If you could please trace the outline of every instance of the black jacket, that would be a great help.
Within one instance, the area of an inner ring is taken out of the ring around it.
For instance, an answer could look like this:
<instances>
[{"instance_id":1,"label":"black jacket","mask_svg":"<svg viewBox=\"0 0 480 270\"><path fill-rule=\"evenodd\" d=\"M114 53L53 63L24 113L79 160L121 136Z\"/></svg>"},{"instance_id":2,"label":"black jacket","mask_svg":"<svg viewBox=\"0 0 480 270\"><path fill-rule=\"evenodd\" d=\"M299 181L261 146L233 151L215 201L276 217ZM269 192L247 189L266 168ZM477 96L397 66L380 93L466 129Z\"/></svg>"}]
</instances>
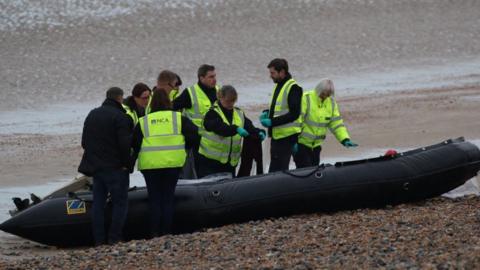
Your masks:
<instances>
[{"instance_id":1,"label":"black jacket","mask_svg":"<svg viewBox=\"0 0 480 270\"><path fill-rule=\"evenodd\" d=\"M283 86L288 80L292 78L290 74L287 74L286 78L282 82L278 83L274 91L273 95L272 102L269 112L269 117L272 121L272 127L274 127L295 121L299 116L301 112L301 102L303 91L301 87L296 84L292 85L291 89L288 95L288 107L289 111L285 114L277 117L273 117L274 110L274 106L278 97L280 91ZM270 138L272 135L272 128L270 127L268 131Z\"/></svg>"},{"instance_id":2,"label":"black jacket","mask_svg":"<svg viewBox=\"0 0 480 270\"><path fill-rule=\"evenodd\" d=\"M218 135L224 137L230 137L236 135L238 126L232 124L228 125L224 123L221 117L217 112L212 109L210 109L205 116L203 124L206 130L210 132L213 132ZM258 138L258 134L260 131L260 129L254 127L250 119L245 116L245 120L244 127L253 137ZM233 114L233 110L227 110L221 106L220 102L218 102L218 105L221 109L228 121L232 123Z\"/></svg>"},{"instance_id":3,"label":"black jacket","mask_svg":"<svg viewBox=\"0 0 480 270\"><path fill-rule=\"evenodd\" d=\"M189 94L187 89L184 89L182 93L173 101L173 110L177 111L181 111L183 109L187 109L192 107L192 102ZM210 100L212 104L217 100L217 95L216 97L217 92L215 88L210 88L204 85L199 81L198 84L200 87Z\"/></svg>"},{"instance_id":4,"label":"black jacket","mask_svg":"<svg viewBox=\"0 0 480 270\"><path fill-rule=\"evenodd\" d=\"M129 169L130 159L131 133L131 121L120 103L111 99L106 99L101 106L92 110L85 119L82 136L82 145L84 152L78 171L86 175L91 176L95 173L107 169L118 169L125 168Z\"/></svg>"},{"instance_id":5,"label":"black jacket","mask_svg":"<svg viewBox=\"0 0 480 270\"><path fill-rule=\"evenodd\" d=\"M198 128L191 120L186 117L182 116L182 127L181 132L185 139L185 146L187 149L191 148L193 144L199 140L198 135ZM143 133L142 133L140 125L136 125L134 129L132 143L133 152L132 163L131 167L133 167L140 151L142 142L144 137Z\"/></svg>"}]
</instances>

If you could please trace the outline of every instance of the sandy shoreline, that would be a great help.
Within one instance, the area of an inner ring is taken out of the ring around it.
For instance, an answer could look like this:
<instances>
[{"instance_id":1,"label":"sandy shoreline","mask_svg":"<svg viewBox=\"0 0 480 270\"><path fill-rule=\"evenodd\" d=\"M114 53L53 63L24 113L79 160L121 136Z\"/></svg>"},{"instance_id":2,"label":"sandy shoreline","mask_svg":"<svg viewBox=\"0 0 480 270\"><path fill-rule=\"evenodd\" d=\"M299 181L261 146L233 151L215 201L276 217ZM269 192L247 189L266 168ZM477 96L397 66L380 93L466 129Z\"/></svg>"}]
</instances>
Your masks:
<instances>
[{"instance_id":1,"label":"sandy shoreline","mask_svg":"<svg viewBox=\"0 0 480 270\"><path fill-rule=\"evenodd\" d=\"M352 138L361 145L355 149L345 149L329 134L322 153L324 157L344 156L352 158L372 149L413 148L439 142L445 139L463 136L467 139L480 139L480 129L474 127L479 124L480 107L477 102L480 97L480 85L477 86L442 89L423 89L365 96L357 96L343 97L341 92L337 93L337 99ZM80 144L81 134L46 135L42 134L13 134L9 135L0 135L0 171L2 171L2 187L38 185L57 180L73 178L77 175L76 170L81 157L82 151ZM248 116L255 121L261 109L268 105L245 107ZM268 148L264 154L268 156Z\"/></svg>"}]
</instances>

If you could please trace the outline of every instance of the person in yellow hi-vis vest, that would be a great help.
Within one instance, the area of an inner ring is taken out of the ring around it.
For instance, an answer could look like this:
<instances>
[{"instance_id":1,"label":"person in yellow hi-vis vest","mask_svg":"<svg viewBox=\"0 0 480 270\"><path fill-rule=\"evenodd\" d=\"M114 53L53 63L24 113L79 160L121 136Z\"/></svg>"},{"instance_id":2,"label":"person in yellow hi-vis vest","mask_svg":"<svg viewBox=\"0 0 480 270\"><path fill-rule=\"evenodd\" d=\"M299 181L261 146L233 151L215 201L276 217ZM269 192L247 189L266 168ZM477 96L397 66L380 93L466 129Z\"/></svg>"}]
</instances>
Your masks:
<instances>
[{"instance_id":1,"label":"person in yellow hi-vis vest","mask_svg":"<svg viewBox=\"0 0 480 270\"><path fill-rule=\"evenodd\" d=\"M264 110L260 117L260 121L263 126L268 128L269 137L271 137L270 160L269 172L288 170L293 148L301 131L301 120L300 116L301 108L302 89L292 77L289 72L288 63L285 59L276 58L271 61L268 66L271 78L275 84L273 90L272 97L269 110Z\"/></svg>"},{"instance_id":2,"label":"person in yellow hi-vis vest","mask_svg":"<svg viewBox=\"0 0 480 270\"><path fill-rule=\"evenodd\" d=\"M139 118L145 115L145 109L150 98L151 94L151 90L146 84L142 83L137 83L132 90L132 95L126 98L123 103L123 107L126 111L127 114L131 119L133 123L132 128L136 126Z\"/></svg>"},{"instance_id":3,"label":"person in yellow hi-vis vest","mask_svg":"<svg viewBox=\"0 0 480 270\"><path fill-rule=\"evenodd\" d=\"M186 156L186 148L190 147L192 138L196 136L198 129L188 118L182 116L180 112L173 111L171 108L171 103L164 89L157 89L154 93L151 102L151 112L139 119L139 123L134 131L132 147L133 147L134 161L138 155L137 167L144 176L148 192L150 209L150 228L152 237L171 233L174 207L174 194L180 171L185 162Z\"/></svg>"},{"instance_id":4,"label":"person in yellow hi-vis vest","mask_svg":"<svg viewBox=\"0 0 480 270\"><path fill-rule=\"evenodd\" d=\"M218 92L218 100L207 113L203 121L203 125L205 129L200 142L199 155L199 167L198 176L203 177L212 174L224 172L230 173L235 177L235 169L240 160L243 137L253 136L257 137L261 140L265 139L266 135L265 131L255 128L250 120L246 117L244 112L240 109L234 106L237 99L237 93L234 87L225 84Z\"/></svg>"},{"instance_id":5,"label":"person in yellow hi-vis vest","mask_svg":"<svg viewBox=\"0 0 480 270\"><path fill-rule=\"evenodd\" d=\"M323 143L326 137L327 129L331 131L339 142L347 148L359 146L350 140L350 136L341 116L339 108L334 97L334 86L332 81L328 79L322 79L314 90L304 93L302 99L302 131L298 138L298 143L294 147L294 158L297 168L300 168L319 165L320 161L320 154Z\"/></svg>"},{"instance_id":6,"label":"person in yellow hi-vis vest","mask_svg":"<svg viewBox=\"0 0 480 270\"><path fill-rule=\"evenodd\" d=\"M192 86L185 89L181 94L177 96L173 102L173 109L177 111L182 111L184 115L188 117L199 129L199 134L203 134L203 128L202 121L208 111L217 99L217 92L219 88L217 84L216 73L215 66L204 64L199 67L197 72L198 82ZM197 173L199 170L198 152L200 141L200 136L192 147L192 149L190 157L193 156L194 164L195 170Z\"/></svg>"}]
</instances>

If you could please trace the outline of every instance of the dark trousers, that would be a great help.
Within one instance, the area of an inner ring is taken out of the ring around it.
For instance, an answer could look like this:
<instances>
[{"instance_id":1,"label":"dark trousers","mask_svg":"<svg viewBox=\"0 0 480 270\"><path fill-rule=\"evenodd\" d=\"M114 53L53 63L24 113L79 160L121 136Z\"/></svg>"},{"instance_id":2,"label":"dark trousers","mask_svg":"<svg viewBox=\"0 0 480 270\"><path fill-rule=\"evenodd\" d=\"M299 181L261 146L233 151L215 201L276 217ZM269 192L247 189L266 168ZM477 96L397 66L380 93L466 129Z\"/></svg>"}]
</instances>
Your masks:
<instances>
[{"instance_id":1,"label":"dark trousers","mask_svg":"<svg viewBox=\"0 0 480 270\"><path fill-rule=\"evenodd\" d=\"M294 156L294 161L296 165L297 168L302 168L314 166L318 166L320 162L320 154L322 149L321 146L312 149L312 148L307 147L302 144L298 144L298 151Z\"/></svg>"},{"instance_id":2,"label":"dark trousers","mask_svg":"<svg viewBox=\"0 0 480 270\"><path fill-rule=\"evenodd\" d=\"M229 162L225 164L220 163L220 162L206 157L201 154L198 154L198 156L199 170L197 174L199 178L205 177L205 176L218 173L231 173L233 178L235 174L235 172L236 166L231 166Z\"/></svg>"},{"instance_id":3,"label":"dark trousers","mask_svg":"<svg viewBox=\"0 0 480 270\"><path fill-rule=\"evenodd\" d=\"M180 173L179 178L184 179L196 179L198 178L197 174L195 158L194 150L193 149L189 149L188 148L187 153L186 161Z\"/></svg>"},{"instance_id":4,"label":"dark trousers","mask_svg":"<svg viewBox=\"0 0 480 270\"><path fill-rule=\"evenodd\" d=\"M284 138L276 140L272 138L271 141L271 147L270 151L271 159L270 163L269 172L270 173L278 171L288 170L290 161L292 155L293 149L294 144L297 142L298 134L296 134L291 136Z\"/></svg>"},{"instance_id":5,"label":"dark trousers","mask_svg":"<svg viewBox=\"0 0 480 270\"><path fill-rule=\"evenodd\" d=\"M262 143L259 138L253 138L249 137L244 138L242 151L241 156L241 164L238 172L237 177L241 177L250 176L252 166L254 159L256 163L257 175L263 174L263 164Z\"/></svg>"},{"instance_id":6,"label":"dark trousers","mask_svg":"<svg viewBox=\"0 0 480 270\"><path fill-rule=\"evenodd\" d=\"M199 154L199 150L201 137L199 135L199 137L195 139L195 140L192 144L192 154L193 156L195 173L193 174L198 178L202 178L197 174L199 174L200 168L200 163L199 159L201 155Z\"/></svg>"},{"instance_id":7,"label":"dark trousers","mask_svg":"<svg viewBox=\"0 0 480 270\"><path fill-rule=\"evenodd\" d=\"M93 212L92 221L94 239L96 245L106 244L107 242L105 228L105 207L108 193L110 193L112 205L112 218L108 233L108 243L113 244L121 240L122 238L122 232L127 214L128 204L129 172L125 170L117 169L113 170L106 170L94 173L93 178Z\"/></svg>"},{"instance_id":8,"label":"dark trousers","mask_svg":"<svg viewBox=\"0 0 480 270\"><path fill-rule=\"evenodd\" d=\"M150 211L150 232L152 237L168 234L172 233L172 228L174 212L174 198L175 190L181 168L167 168L161 169L145 170L141 171L145 179L147 188Z\"/></svg>"}]
</instances>

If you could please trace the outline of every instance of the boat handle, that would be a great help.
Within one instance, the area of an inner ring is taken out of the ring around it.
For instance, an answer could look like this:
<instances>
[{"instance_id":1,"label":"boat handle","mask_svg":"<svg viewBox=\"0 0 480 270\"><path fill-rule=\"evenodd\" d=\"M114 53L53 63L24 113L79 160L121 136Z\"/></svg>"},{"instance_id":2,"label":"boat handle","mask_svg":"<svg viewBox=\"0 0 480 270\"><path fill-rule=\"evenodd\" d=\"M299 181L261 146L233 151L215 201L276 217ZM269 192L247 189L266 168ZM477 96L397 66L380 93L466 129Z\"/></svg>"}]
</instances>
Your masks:
<instances>
[{"instance_id":1,"label":"boat handle","mask_svg":"<svg viewBox=\"0 0 480 270\"><path fill-rule=\"evenodd\" d=\"M409 182L405 182L403 185L403 189L406 191L410 190L409 189Z\"/></svg>"},{"instance_id":2,"label":"boat handle","mask_svg":"<svg viewBox=\"0 0 480 270\"><path fill-rule=\"evenodd\" d=\"M212 195L215 197L218 197L220 195L220 191L216 190L214 191L212 191Z\"/></svg>"},{"instance_id":3,"label":"boat handle","mask_svg":"<svg viewBox=\"0 0 480 270\"><path fill-rule=\"evenodd\" d=\"M314 176L319 179L323 177L323 173L318 171L316 172L315 172Z\"/></svg>"}]
</instances>

